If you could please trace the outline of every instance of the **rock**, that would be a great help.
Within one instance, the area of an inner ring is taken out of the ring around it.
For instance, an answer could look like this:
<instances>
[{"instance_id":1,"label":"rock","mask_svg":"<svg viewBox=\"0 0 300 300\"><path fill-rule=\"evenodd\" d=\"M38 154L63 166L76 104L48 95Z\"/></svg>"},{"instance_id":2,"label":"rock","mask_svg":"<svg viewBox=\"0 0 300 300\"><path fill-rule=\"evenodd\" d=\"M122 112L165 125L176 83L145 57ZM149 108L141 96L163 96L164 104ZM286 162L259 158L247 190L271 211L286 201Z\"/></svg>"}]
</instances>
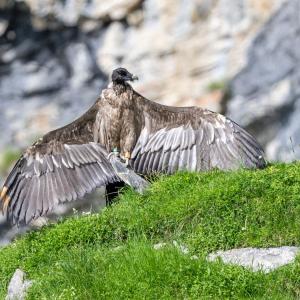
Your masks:
<instances>
[{"instance_id":1,"label":"rock","mask_svg":"<svg viewBox=\"0 0 300 300\"><path fill-rule=\"evenodd\" d=\"M45 217L40 217L36 219L31 221L30 224L31 227L34 228L38 229L48 225L49 223L49 218L48 218L44 216Z\"/></svg>"},{"instance_id":2,"label":"rock","mask_svg":"<svg viewBox=\"0 0 300 300\"><path fill-rule=\"evenodd\" d=\"M77 43L72 43L66 47L66 57L69 63L70 67L69 72L70 70L71 78L69 79L69 83L71 87L75 88L86 85L91 78L93 77L96 72L94 69L94 62L89 52L88 47L85 43L81 42L75 42Z\"/></svg>"},{"instance_id":3,"label":"rock","mask_svg":"<svg viewBox=\"0 0 300 300\"><path fill-rule=\"evenodd\" d=\"M188 254L189 253L189 249L187 248L188 247L182 244L179 244L178 242L174 240L173 243L174 246L184 254Z\"/></svg>"},{"instance_id":4,"label":"rock","mask_svg":"<svg viewBox=\"0 0 300 300\"><path fill-rule=\"evenodd\" d=\"M124 46L125 38L125 30L123 26L120 22L113 22L104 34L103 38L99 42L99 48L97 52L97 63L100 69L102 69L106 74L110 75L111 71L117 67L120 62L124 57L126 49Z\"/></svg>"},{"instance_id":5,"label":"rock","mask_svg":"<svg viewBox=\"0 0 300 300\"><path fill-rule=\"evenodd\" d=\"M300 249L299 247L295 247L283 246L284 247L270 248L248 248L234 249L226 251L218 251L214 253L209 254L208 259L210 261L216 261L219 257L225 264L234 264L249 268L255 271L262 271L267 273L287 264L292 263L295 259L296 255L299 253Z\"/></svg>"},{"instance_id":6,"label":"rock","mask_svg":"<svg viewBox=\"0 0 300 300\"><path fill-rule=\"evenodd\" d=\"M278 2L269 5L268 14L259 7L254 0L234 1L223 0L219 1L185 1L184 5L170 0L159 1L155 0L145 0L143 22L136 28L129 28L122 31L125 38L121 48L126 54L121 63L134 73L141 75L141 81L137 84L137 88L150 98L157 99L163 103L171 105L202 105L211 109L220 109L220 98L218 103L209 104L203 97L210 83L232 76L241 68L249 41L257 31L259 27L278 6ZM106 53L114 53L115 45L107 48Z\"/></svg>"},{"instance_id":7,"label":"rock","mask_svg":"<svg viewBox=\"0 0 300 300\"><path fill-rule=\"evenodd\" d=\"M118 0L106 1L104 2L100 0L95 0L90 4L89 11L89 16L100 19L105 17L109 17L112 20L121 20L127 16L131 12L141 4L143 2L140 0Z\"/></svg>"},{"instance_id":8,"label":"rock","mask_svg":"<svg viewBox=\"0 0 300 300\"><path fill-rule=\"evenodd\" d=\"M25 274L21 269L17 269L12 277L8 287L8 292L6 297L5 300L21 300L25 299L26 293L26 292L31 285L32 285L32 281L26 280L25 279Z\"/></svg>"},{"instance_id":9,"label":"rock","mask_svg":"<svg viewBox=\"0 0 300 300\"><path fill-rule=\"evenodd\" d=\"M166 243L162 242L156 244L152 247L156 250L157 250L161 249L167 245Z\"/></svg>"},{"instance_id":10,"label":"rock","mask_svg":"<svg viewBox=\"0 0 300 300\"><path fill-rule=\"evenodd\" d=\"M124 248L124 246L117 246L113 248L112 249L113 252L117 252L123 250Z\"/></svg>"},{"instance_id":11,"label":"rock","mask_svg":"<svg viewBox=\"0 0 300 300\"><path fill-rule=\"evenodd\" d=\"M113 0L109 1L93 0L68 0L64 1L40 0L22 0L19 2L24 2L29 8L32 14L35 18L36 29L38 30L48 28L52 29L58 26L76 26L82 19L93 20L109 19L112 20L122 20L136 8L141 4L142 0Z\"/></svg>"},{"instance_id":12,"label":"rock","mask_svg":"<svg viewBox=\"0 0 300 300\"><path fill-rule=\"evenodd\" d=\"M228 101L227 110L227 114L239 123L247 128L257 136L260 142L265 146L267 158L271 160L292 161L300 158L300 138L299 136L300 124L298 120L300 111L300 84L300 70L298 62L300 57L298 49L300 45L300 25L297 12L299 9L300 0L291 0L286 2L281 7L260 30L259 34L255 38L250 47L248 53L245 66L235 77L231 85L231 92L232 98Z\"/></svg>"},{"instance_id":13,"label":"rock","mask_svg":"<svg viewBox=\"0 0 300 300\"><path fill-rule=\"evenodd\" d=\"M3 36L3 35L6 31L8 27L9 23L7 20L1 20L0 18L0 37Z\"/></svg>"},{"instance_id":14,"label":"rock","mask_svg":"<svg viewBox=\"0 0 300 300\"><path fill-rule=\"evenodd\" d=\"M183 3L170 0L129 0L113 0L108 2L97 0L69 0L63 1L41 0L21 0L3 2L3 8L10 15L10 19L3 19L10 33L3 33L0 50L1 57L0 72L0 95L2 107L0 114L0 132L8 132L0 138L0 150L8 144L25 147L33 138L23 139L28 120L50 101L57 106L57 112L51 116L47 130L66 124L85 110L96 98L105 84L113 68L123 65L142 79L134 87L149 98L171 105L198 105L220 111L223 91L209 91L209 87L213 82L225 81L239 71L244 63L249 42L267 20L283 1L251 0L235 1L188 0ZM16 117L16 108L22 105L24 115ZM285 60L279 67L284 68ZM36 136L42 134L37 130ZM11 41L9 37L15 36Z\"/></svg>"}]
</instances>

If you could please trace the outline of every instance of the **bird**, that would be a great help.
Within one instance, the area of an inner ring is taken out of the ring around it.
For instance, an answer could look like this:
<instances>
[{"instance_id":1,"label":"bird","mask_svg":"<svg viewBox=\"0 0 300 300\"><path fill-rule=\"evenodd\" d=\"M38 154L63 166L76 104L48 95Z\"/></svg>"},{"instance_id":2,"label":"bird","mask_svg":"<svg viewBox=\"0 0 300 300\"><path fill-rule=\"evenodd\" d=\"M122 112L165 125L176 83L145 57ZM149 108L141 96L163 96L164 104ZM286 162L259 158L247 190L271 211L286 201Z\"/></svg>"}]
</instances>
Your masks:
<instances>
[{"instance_id":1,"label":"bird","mask_svg":"<svg viewBox=\"0 0 300 300\"><path fill-rule=\"evenodd\" d=\"M48 213L60 203L75 200L93 191L96 187L118 185L122 180L110 162L109 155L121 158L126 166L138 174L147 175L154 173L172 174L181 170L199 172L217 169L228 171L240 168L254 169L266 167L263 149L254 137L232 120L218 113L199 107L176 107L163 105L147 99L133 89L130 83L139 79L124 68L120 67L112 71L111 83L105 88L89 110L70 124L46 134L25 150L8 176L0 193L0 209L13 224L27 224L33 220Z\"/></svg>"}]
</instances>

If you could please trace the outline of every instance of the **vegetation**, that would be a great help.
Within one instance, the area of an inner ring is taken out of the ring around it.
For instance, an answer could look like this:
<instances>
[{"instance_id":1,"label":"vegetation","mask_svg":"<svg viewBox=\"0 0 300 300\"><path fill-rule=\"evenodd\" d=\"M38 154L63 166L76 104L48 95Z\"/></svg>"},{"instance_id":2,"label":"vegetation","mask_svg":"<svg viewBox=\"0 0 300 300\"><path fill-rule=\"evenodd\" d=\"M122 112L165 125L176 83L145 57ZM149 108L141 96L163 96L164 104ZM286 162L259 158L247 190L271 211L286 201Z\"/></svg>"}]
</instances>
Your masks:
<instances>
[{"instance_id":1,"label":"vegetation","mask_svg":"<svg viewBox=\"0 0 300 300\"><path fill-rule=\"evenodd\" d=\"M209 92L220 91L225 91L228 85L228 81L226 79L222 79L224 80L214 81L209 84L208 83L207 89Z\"/></svg>"},{"instance_id":2,"label":"vegetation","mask_svg":"<svg viewBox=\"0 0 300 300\"><path fill-rule=\"evenodd\" d=\"M4 152L0 154L0 173L3 173L7 171L12 164L13 163L20 157L20 151L10 148L9 148L4 151Z\"/></svg>"},{"instance_id":3,"label":"vegetation","mask_svg":"<svg viewBox=\"0 0 300 300\"><path fill-rule=\"evenodd\" d=\"M214 250L253 246L262 247L286 245L300 245L300 163L271 165L266 170L227 172L214 171L200 174L192 173L179 173L173 176L164 176L154 183L146 194L141 196L128 189L121 195L117 203L98 214L85 216L75 216L60 223L26 235L0 251L0 299L4 298L9 280L16 268L21 267L35 283L29 290L28 299L206 299L298 299L300 295L300 260L268 274L260 272L255 273L242 267L226 265L221 262L209 262L205 259L208 253ZM185 254L172 244L174 240L188 247L189 253ZM163 241L167 245L156 251L153 246ZM191 259L194 254L199 259Z\"/></svg>"}]
</instances>

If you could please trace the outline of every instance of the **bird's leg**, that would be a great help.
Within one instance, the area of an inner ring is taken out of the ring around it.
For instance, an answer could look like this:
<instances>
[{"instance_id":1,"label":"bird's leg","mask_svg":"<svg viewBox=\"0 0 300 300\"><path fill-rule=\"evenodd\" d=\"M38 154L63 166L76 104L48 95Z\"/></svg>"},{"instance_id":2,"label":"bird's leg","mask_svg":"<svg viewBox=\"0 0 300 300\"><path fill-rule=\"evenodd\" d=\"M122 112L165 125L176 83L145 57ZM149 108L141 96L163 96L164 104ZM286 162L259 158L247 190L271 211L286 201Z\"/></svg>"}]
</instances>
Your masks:
<instances>
[{"instance_id":1,"label":"bird's leg","mask_svg":"<svg viewBox=\"0 0 300 300\"><path fill-rule=\"evenodd\" d=\"M120 157L120 153L117 147L116 147L111 150L113 151L108 154L108 159L112 156L118 157L119 158Z\"/></svg>"},{"instance_id":2,"label":"bird's leg","mask_svg":"<svg viewBox=\"0 0 300 300\"><path fill-rule=\"evenodd\" d=\"M106 187L106 191L105 195L106 201L106 206L110 206L114 201L117 196L118 196L120 191L125 185L126 184L122 181L120 182L116 182L107 184Z\"/></svg>"}]
</instances>

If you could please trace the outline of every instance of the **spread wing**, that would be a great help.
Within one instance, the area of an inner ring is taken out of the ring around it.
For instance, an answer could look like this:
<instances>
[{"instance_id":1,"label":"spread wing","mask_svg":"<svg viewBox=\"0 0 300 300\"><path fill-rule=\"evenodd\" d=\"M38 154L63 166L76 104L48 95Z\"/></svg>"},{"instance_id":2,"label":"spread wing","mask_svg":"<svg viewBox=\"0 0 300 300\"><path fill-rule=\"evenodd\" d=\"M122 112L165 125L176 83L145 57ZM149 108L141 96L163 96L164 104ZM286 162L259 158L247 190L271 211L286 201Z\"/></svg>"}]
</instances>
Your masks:
<instances>
[{"instance_id":1,"label":"spread wing","mask_svg":"<svg viewBox=\"0 0 300 300\"><path fill-rule=\"evenodd\" d=\"M158 172L173 173L178 170L201 171L216 168L224 170L232 170L240 167L251 168L261 168L265 166L265 161L263 157L263 150L253 137L233 121L217 113L195 107L183 108L176 108L163 106L145 99L139 99L142 107L141 113L143 116L143 127L132 154L131 164L134 170L139 173L146 174L153 172Z\"/></svg>"},{"instance_id":2,"label":"spread wing","mask_svg":"<svg viewBox=\"0 0 300 300\"><path fill-rule=\"evenodd\" d=\"M97 187L120 180L114 171L107 159L107 153L105 148L99 144L93 142L93 126L97 112L96 108L92 107L86 114L74 122L67 126L49 133L29 148L26 151L18 161L9 175L0 194L0 208L7 211L7 217L15 223L27 223L36 218L47 213L56 205L62 202L74 200L82 197Z\"/></svg>"}]
</instances>

